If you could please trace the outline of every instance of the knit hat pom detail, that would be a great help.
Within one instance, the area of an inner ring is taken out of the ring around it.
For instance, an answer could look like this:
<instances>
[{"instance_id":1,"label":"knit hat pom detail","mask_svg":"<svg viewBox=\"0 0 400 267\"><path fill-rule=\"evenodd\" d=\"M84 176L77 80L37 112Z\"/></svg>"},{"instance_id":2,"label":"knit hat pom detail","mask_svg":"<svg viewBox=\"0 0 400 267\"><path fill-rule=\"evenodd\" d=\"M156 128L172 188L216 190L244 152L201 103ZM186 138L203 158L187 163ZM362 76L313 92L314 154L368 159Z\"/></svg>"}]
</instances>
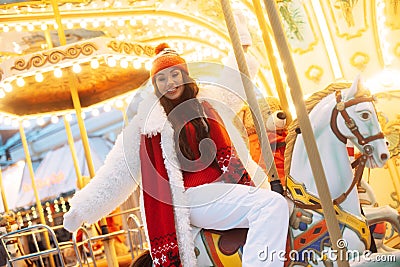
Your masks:
<instances>
[{"instance_id":1,"label":"knit hat pom detail","mask_svg":"<svg viewBox=\"0 0 400 267\"><path fill-rule=\"evenodd\" d=\"M156 55L151 68L150 75L153 76L160 71L167 68L174 66L188 74L189 73L188 68L186 62L183 58L179 56L179 54L166 43L161 43L155 47L154 51Z\"/></svg>"},{"instance_id":2,"label":"knit hat pom detail","mask_svg":"<svg viewBox=\"0 0 400 267\"><path fill-rule=\"evenodd\" d=\"M170 46L166 43L162 43L158 45L157 46L155 49L155 54L157 55L165 49L168 49L166 48L170 49Z\"/></svg>"}]
</instances>

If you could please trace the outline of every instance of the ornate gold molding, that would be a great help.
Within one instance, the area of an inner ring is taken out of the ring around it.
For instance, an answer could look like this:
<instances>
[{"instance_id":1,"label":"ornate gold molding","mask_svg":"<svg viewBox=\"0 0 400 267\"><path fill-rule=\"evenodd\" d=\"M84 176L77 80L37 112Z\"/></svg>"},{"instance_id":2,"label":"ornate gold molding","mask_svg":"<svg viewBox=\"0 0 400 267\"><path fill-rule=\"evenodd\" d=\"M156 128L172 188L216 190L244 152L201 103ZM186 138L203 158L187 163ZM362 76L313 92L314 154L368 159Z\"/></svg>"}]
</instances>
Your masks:
<instances>
[{"instance_id":1,"label":"ornate gold molding","mask_svg":"<svg viewBox=\"0 0 400 267\"><path fill-rule=\"evenodd\" d=\"M357 52L353 54L353 55L350 59L350 63L355 67L361 70L363 70L366 66L370 60L368 55L362 52Z\"/></svg>"},{"instance_id":2,"label":"ornate gold molding","mask_svg":"<svg viewBox=\"0 0 400 267\"><path fill-rule=\"evenodd\" d=\"M0 82L2 80L2 76L4 73L3 69L1 67L0 70Z\"/></svg>"},{"instance_id":3,"label":"ornate gold molding","mask_svg":"<svg viewBox=\"0 0 400 267\"><path fill-rule=\"evenodd\" d=\"M93 54L94 51L98 49L97 45L90 42L88 43L77 44L68 48L64 50L53 50L49 52L45 52L41 54L37 54L33 56L27 61L24 59L19 59L15 61L14 66L10 68L21 71L30 69L33 65L33 67L40 67L48 63L55 64L67 59L74 59L82 55L87 56Z\"/></svg>"},{"instance_id":4,"label":"ornate gold molding","mask_svg":"<svg viewBox=\"0 0 400 267\"><path fill-rule=\"evenodd\" d=\"M146 56L153 57L154 55L154 48L150 46L145 45L135 44L124 42L111 41L107 46L116 52L120 53L131 54L135 54L139 56L148 55Z\"/></svg>"},{"instance_id":5,"label":"ornate gold molding","mask_svg":"<svg viewBox=\"0 0 400 267\"><path fill-rule=\"evenodd\" d=\"M395 120L387 122L382 128L384 134L389 143L389 146L388 146L391 158L392 157L396 157L400 155L400 115L397 115L397 117Z\"/></svg>"},{"instance_id":6,"label":"ornate gold molding","mask_svg":"<svg viewBox=\"0 0 400 267\"><path fill-rule=\"evenodd\" d=\"M315 82L319 82L324 72L322 67L315 65L311 65L307 70L305 73L305 75L308 79L313 81Z\"/></svg>"}]
</instances>

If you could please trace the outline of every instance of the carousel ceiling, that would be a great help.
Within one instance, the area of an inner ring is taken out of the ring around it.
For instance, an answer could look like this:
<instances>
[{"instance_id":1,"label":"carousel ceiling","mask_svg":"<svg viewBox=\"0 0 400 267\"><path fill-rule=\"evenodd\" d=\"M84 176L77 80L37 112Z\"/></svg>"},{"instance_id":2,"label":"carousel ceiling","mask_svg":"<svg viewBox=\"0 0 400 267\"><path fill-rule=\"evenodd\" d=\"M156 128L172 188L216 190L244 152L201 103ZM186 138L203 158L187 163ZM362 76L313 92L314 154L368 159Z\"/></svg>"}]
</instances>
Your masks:
<instances>
[{"instance_id":1,"label":"carousel ceiling","mask_svg":"<svg viewBox=\"0 0 400 267\"><path fill-rule=\"evenodd\" d=\"M88 107L136 90L148 77L148 70L154 46L162 42L167 42L181 53L189 61L208 61L220 63L232 49L219 0L194 0L190 1L174 0L75 0L68 1L44 0L23 1L17 0L0 0L0 111L12 119L66 111L73 109L70 93L70 87L77 88L83 108ZM276 0L278 8L304 94L309 94L333 82L344 80L353 80L360 72L373 89L377 91L400 89L399 75L400 67L400 0L379 0L373 1L361 0L335 1L306 0ZM261 64L256 80L258 86L265 89L266 94L276 95L275 86L276 76L286 84L282 64L276 48L279 44L272 41L272 51L267 51L262 34L262 28L272 36L271 25L259 25L259 9L255 10L256 3L263 5L263 1L233 0L232 7L246 16L253 43L249 51ZM271 68L275 66L268 61L268 53L277 59L278 72L273 73ZM260 10L267 20L266 12Z\"/></svg>"}]
</instances>

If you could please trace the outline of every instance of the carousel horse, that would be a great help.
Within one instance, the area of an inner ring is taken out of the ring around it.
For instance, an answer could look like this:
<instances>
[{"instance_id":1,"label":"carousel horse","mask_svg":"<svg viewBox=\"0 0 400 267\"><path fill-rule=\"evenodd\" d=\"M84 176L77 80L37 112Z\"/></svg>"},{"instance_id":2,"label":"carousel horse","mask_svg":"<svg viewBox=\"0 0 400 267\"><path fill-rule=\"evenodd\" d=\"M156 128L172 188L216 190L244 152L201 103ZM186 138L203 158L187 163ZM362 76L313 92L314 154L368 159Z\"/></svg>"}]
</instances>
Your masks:
<instances>
[{"instance_id":1,"label":"carousel horse","mask_svg":"<svg viewBox=\"0 0 400 267\"><path fill-rule=\"evenodd\" d=\"M370 168L383 167L389 156L389 152L378 122L377 116L373 102L374 98L370 96L369 92L363 89L357 78L353 84L336 84L312 95L310 99L306 102L312 126L330 190L343 238L337 245L344 246L353 253L344 255L352 261L354 266L358 265L354 252L361 256L370 246L370 234L367 223L361 212L356 186L359 182L365 165ZM287 250L284 260L286 266L336 266L335 258L327 257L326 251L333 253L322 208L305 147L302 133L296 121L291 124L288 130L287 143L285 154L286 196L291 200L294 206L290 221L290 226L287 238ZM247 229L233 229L225 231L218 231L207 229L197 229L194 234L198 266L241 266L241 259L242 247L246 240ZM363 153L358 162L358 166L354 174L347 154L346 143L348 139ZM272 257L267 251L258 252L260 260L267 256ZM389 262L384 262L382 266L391 266ZM143 262L143 258L139 258L138 262Z\"/></svg>"}]
</instances>

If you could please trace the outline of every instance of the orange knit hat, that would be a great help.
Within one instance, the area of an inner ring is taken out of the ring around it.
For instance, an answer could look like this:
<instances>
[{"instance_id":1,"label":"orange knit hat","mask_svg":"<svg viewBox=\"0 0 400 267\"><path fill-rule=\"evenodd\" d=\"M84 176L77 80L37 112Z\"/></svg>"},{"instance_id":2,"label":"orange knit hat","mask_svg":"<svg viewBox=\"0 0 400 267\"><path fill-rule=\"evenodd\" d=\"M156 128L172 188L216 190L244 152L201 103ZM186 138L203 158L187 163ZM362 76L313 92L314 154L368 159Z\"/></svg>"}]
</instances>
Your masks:
<instances>
[{"instance_id":1,"label":"orange knit hat","mask_svg":"<svg viewBox=\"0 0 400 267\"><path fill-rule=\"evenodd\" d=\"M152 77L158 72L164 69L168 68L172 66L175 66L186 73L187 74L189 73L187 65L185 60L181 57L179 55L176 51L170 48L168 44L164 43L160 43L155 49L156 57L153 61L152 66L150 73L151 78Z\"/></svg>"}]
</instances>

